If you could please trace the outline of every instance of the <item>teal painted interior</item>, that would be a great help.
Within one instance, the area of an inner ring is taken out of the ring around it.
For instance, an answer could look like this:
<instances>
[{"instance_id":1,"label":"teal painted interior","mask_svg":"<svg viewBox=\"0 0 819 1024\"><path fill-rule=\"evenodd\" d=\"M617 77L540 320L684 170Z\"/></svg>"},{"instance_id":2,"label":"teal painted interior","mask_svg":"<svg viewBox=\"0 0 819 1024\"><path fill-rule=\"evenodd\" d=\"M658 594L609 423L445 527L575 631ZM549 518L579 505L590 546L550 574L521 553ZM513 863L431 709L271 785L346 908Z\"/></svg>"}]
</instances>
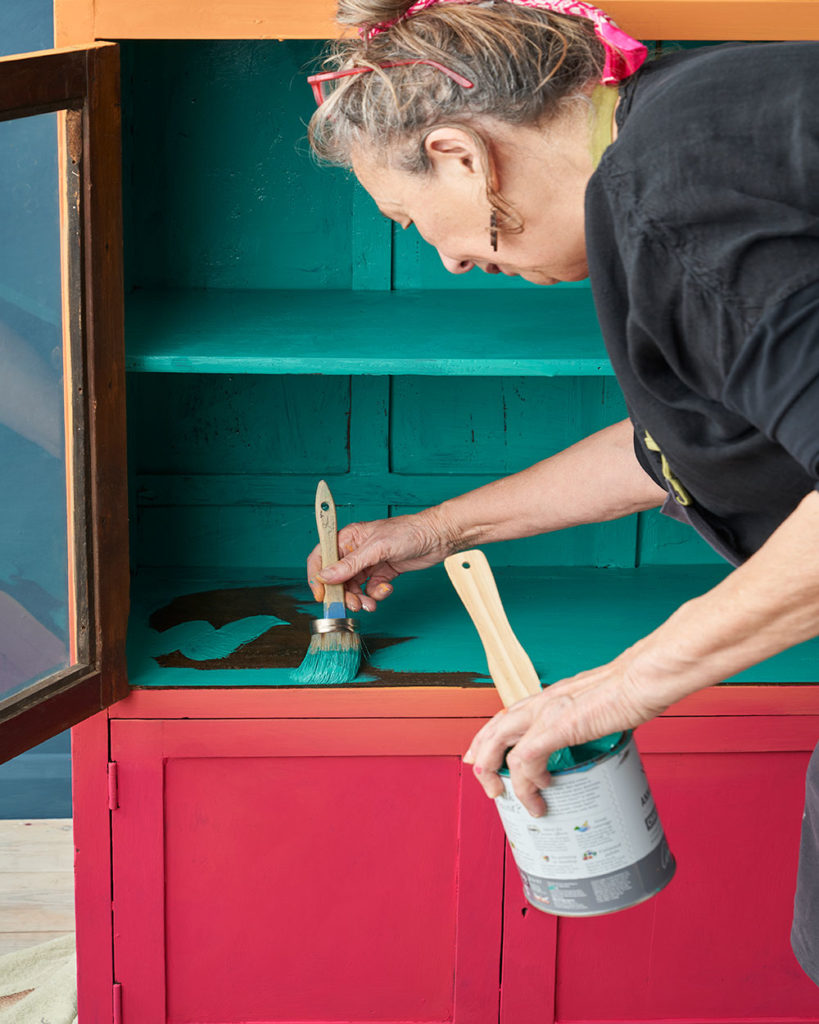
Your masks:
<instances>
[{"instance_id":1,"label":"teal painted interior","mask_svg":"<svg viewBox=\"0 0 819 1024\"><path fill-rule=\"evenodd\" d=\"M338 505L340 523L412 512L531 464L626 414L603 347L587 284L546 289L475 273L453 278L413 230L395 230L345 171L315 167L304 137L313 99L303 77L319 49L317 42L144 42L123 44L125 150L126 322L134 587L129 662L134 685L208 686L287 685L286 669L158 668L156 656L236 640L204 622L161 634L147 625L150 614L177 595L199 590L284 583L318 615L303 580L303 559L316 542L313 503L317 479L327 478ZM557 678L611 657L656 625L682 601L712 586L728 570L694 532L654 512L622 520L486 548L514 626L545 679ZM389 671L483 673L486 667L476 635L443 572L408 575L374 616L362 616L362 630L417 639L377 651L378 665ZM805 645L739 677L745 681L810 681L817 646Z\"/></svg>"},{"instance_id":2,"label":"teal painted interior","mask_svg":"<svg viewBox=\"0 0 819 1024\"><path fill-rule=\"evenodd\" d=\"M533 288L523 292L504 291L292 290L151 289L132 293L126 310L129 345L127 367L130 371L185 373L270 373L480 375L612 376L588 289Z\"/></svg>"},{"instance_id":3,"label":"teal painted interior","mask_svg":"<svg viewBox=\"0 0 819 1024\"><path fill-rule=\"evenodd\" d=\"M656 566L639 569L547 568L502 568L495 571L498 589L510 623L544 683L553 682L581 670L605 663L662 621L680 604L719 582L729 570L722 566ZM357 615L364 644L369 633L408 638L400 644L375 651L369 662L378 670L433 674L445 685L448 673L466 673L479 685L488 685L486 660L479 637L440 565L424 572L410 574L376 613ZM204 592L214 588L275 585L307 598L300 607L309 614L316 610L304 588L302 575L256 571L201 571L178 575L160 571L147 573L136 598L129 644L130 681L136 686L292 686L289 668L232 669L158 668L154 657L179 649L176 630L157 631L148 625L148 616L180 594ZM729 681L749 683L814 682L819 643L816 639L748 670ZM199 628L203 636L213 636L213 627L207 622L185 623L189 643ZM356 681L364 684L373 677L365 669Z\"/></svg>"}]
</instances>

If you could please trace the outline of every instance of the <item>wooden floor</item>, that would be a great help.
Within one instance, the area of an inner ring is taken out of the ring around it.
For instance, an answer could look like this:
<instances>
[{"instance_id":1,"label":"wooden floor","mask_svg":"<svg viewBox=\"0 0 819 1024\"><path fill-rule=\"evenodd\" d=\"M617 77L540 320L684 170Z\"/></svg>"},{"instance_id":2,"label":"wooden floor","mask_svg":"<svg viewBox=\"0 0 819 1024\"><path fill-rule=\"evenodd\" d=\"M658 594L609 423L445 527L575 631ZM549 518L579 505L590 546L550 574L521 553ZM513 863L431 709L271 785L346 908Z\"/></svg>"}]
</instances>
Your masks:
<instances>
[{"instance_id":1,"label":"wooden floor","mask_svg":"<svg viewBox=\"0 0 819 1024\"><path fill-rule=\"evenodd\" d=\"M33 819L29 820L0 820L0 955L54 939L74 932L73 839L71 819Z\"/></svg>"}]
</instances>

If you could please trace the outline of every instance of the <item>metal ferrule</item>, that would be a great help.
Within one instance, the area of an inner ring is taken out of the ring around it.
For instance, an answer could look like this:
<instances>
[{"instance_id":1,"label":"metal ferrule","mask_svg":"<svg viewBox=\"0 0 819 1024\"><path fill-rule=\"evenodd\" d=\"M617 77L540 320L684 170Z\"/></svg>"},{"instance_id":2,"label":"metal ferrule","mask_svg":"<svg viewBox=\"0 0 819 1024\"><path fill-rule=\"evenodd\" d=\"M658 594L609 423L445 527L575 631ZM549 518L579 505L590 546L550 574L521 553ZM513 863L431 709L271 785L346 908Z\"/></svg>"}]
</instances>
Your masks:
<instances>
[{"instance_id":1,"label":"metal ferrule","mask_svg":"<svg viewBox=\"0 0 819 1024\"><path fill-rule=\"evenodd\" d=\"M321 618L310 621L310 629L312 634L321 634L337 632L357 633L357 622L352 618Z\"/></svg>"}]
</instances>

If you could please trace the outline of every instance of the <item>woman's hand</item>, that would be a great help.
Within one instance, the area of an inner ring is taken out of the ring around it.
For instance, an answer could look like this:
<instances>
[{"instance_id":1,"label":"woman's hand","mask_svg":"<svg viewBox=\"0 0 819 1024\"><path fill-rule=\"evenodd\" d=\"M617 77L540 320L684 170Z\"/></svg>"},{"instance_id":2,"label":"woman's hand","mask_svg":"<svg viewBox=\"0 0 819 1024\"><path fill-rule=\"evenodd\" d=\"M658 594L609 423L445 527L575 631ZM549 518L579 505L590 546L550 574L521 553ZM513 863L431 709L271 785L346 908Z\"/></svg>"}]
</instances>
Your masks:
<instances>
[{"instance_id":1,"label":"woman's hand","mask_svg":"<svg viewBox=\"0 0 819 1024\"><path fill-rule=\"evenodd\" d=\"M546 812L546 804L538 791L549 786L550 776L546 769L549 756L558 749L577 745L634 727L656 716L668 706L652 692L655 688L638 681L630 650L608 664L550 685L541 693L524 699L498 713L475 736L464 758L469 763L488 796L494 798L503 793L503 784L497 773L506 758L514 791L531 815L538 817Z\"/></svg>"},{"instance_id":2,"label":"woman's hand","mask_svg":"<svg viewBox=\"0 0 819 1024\"><path fill-rule=\"evenodd\" d=\"M340 561L322 569L320 546L312 551L307 562L308 581L315 600L322 601L324 597L324 583L345 583L345 605L352 611L374 611L378 602L393 593L392 581L403 572L424 569L441 561L456 549L443 515L437 507L416 514L347 525L338 534Z\"/></svg>"},{"instance_id":3,"label":"woman's hand","mask_svg":"<svg viewBox=\"0 0 819 1024\"><path fill-rule=\"evenodd\" d=\"M707 593L680 606L663 624L606 665L558 682L498 714L478 732L465 756L490 798L503 791L497 773L506 752L514 791L533 815L544 813L544 803L537 791L549 784L546 763L551 752L636 726L654 717L685 696L732 677L752 665L819 634L819 492L811 491L757 552Z\"/></svg>"},{"instance_id":4,"label":"woman's hand","mask_svg":"<svg viewBox=\"0 0 819 1024\"><path fill-rule=\"evenodd\" d=\"M430 567L459 550L618 517L658 505L666 494L642 469L634 453L632 424L625 419L520 472L503 478L417 514L348 525L338 534L341 557L334 570L322 569L318 546L308 558L308 580L316 601L324 600L324 582L346 584L346 602L351 611L374 610L378 601L392 593L392 581L402 572Z\"/></svg>"}]
</instances>

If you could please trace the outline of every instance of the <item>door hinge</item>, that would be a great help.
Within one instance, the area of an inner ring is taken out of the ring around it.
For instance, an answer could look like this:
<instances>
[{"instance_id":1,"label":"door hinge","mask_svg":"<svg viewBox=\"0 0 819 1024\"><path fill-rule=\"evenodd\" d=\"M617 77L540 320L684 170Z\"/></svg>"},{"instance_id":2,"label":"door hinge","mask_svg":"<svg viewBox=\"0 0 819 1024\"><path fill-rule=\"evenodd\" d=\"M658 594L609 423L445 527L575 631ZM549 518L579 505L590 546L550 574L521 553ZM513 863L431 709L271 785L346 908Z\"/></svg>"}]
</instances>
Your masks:
<instances>
[{"instance_id":1,"label":"door hinge","mask_svg":"<svg viewBox=\"0 0 819 1024\"><path fill-rule=\"evenodd\" d=\"M118 798L118 764L115 762L108 762L108 804L109 810L115 810L119 807Z\"/></svg>"},{"instance_id":2,"label":"door hinge","mask_svg":"<svg viewBox=\"0 0 819 1024\"><path fill-rule=\"evenodd\" d=\"M120 983L114 983L112 995L113 1024L122 1024L122 989Z\"/></svg>"}]
</instances>

